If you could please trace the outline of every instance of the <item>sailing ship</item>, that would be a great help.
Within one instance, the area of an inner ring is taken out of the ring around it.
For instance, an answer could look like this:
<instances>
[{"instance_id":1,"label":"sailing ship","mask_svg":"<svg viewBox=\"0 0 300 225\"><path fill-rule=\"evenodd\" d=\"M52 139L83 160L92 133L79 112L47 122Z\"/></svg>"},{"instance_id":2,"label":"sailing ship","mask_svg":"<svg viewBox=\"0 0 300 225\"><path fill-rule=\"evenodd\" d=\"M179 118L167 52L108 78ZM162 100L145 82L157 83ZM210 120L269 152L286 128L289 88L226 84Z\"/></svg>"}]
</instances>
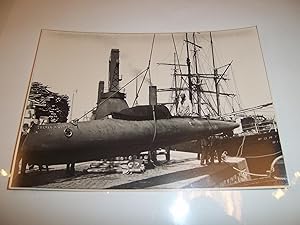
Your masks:
<instances>
[{"instance_id":1,"label":"sailing ship","mask_svg":"<svg viewBox=\"0 0 300 225\"><path fill-rule=\"evenodd\" d=\"M243 109L239 101L239 94L226 92L224 86L228 84L230 77L228 73L233 64L233 61L221 66L216 65L214 41L212 32L208 32L206 36L210 49L211 61L210 72L203 72L200 68L199 52L204 51L202 46L198 43L199 33L186 33L184 39L186 50L186 63L180 62L179 56L173 35L172 35L174 46L174 63L160 63L160 65L169 65L173 66L173 84L171 88L162 88L157 90L160 92L171 92L171 101L163 104L168 106L170 110L174 115L189 116L196 116L205 119L231 120L240 123L240 128L235 129L232 133L222 133L213 135L212 141L201 150L200 144L200 140L196 140L187 143L171 146L178 151L194 152L199 154L204 151L216 152L220 154L225 153L229 156L245 158L252 176L259 176L271 171L274 163L281 164L279 174L285 174L285 170L283 164L282 151L275 118L263 114L267 110L273 110L271 102ZM188 95L189 104L185 107L181 99ZM231 112L226 112L226 107ZM238 106L235 109L234 102ZM226 102L229 106L224 106ZM182 106L185 110L181 110Z\"/></svg>"}]
</instances>

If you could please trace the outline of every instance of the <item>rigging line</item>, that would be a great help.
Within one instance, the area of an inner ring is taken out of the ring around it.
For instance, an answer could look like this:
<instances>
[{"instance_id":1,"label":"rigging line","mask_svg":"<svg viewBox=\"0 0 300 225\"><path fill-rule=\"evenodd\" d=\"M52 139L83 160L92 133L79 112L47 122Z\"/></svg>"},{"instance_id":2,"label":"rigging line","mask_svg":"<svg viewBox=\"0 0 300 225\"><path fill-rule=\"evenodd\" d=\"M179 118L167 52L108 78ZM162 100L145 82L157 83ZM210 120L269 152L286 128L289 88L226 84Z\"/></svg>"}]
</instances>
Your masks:
<instances>
[{"instance_id":1,"label":"rigging line","mask_svg":"<svg viewBox=\"0 0 300 225\"><path fill-rule=\"evenodd\" d=\"M144 82L147 74L149 71L149 67L147 67L147 68L144 75L139 87L139 88L136 94L135 98L133 102L132 107L136 104L137 100L137 99L139 96L139 94L143 85Z\"/></svg>"},{"instance_id":2,"label":"rigging line","mask_svg":"<svg viewBox=\"0 0 300 225\"><path fill-rule=\"evenodd\" d=\"M94 107L90 110L85 113L80 117L71 121L72 125L74 122L75 124L81 119L89 113L91 112L99 106L101 105L109 99L115 95L121 90L127 86L137 78L149 69L147 68L146 68L128 82L122 87L118 89L118 90L113 93L107 98L103 101L99 103L97 103L95 107Z\"/></svg>"},{"instance_id":3,"label":"rigging line","mask_svg":"<svg viewBox=\"0 0 300 225\"><path fill-rule=\"evenodd\" d=\"M205 118L207 121L210 127L212 127L212 126L208 118ZM192 99L193 97L195 101L196 100L197 102L197 100L194 95L192 95ZM187 81L184 80L184 82L188 85ZM204 113L203 109L202 112ZM196 113L197 114L199 115L200 114ZM190 89L189 87L188 89Z\"/></svg>"},{"instance_id":4,"label":"rigging line","mask_svg":"<svg viewBox=\"0 0 300 225\"><path fill-rule=\"evenodd\" d=\"M179 71L182 76L182 71L181 69L180 62L177 49L175 41L174 36L175 35L171 34L174 47L176 57L178 64ZM180 85L179 85L181 88L183 78L182 77L181 75ZM179 96L180 94L181 90L180 92L179 90Z\"/></svg>"},{"instance_id":5,"label":"rigging line","mask_svg":"<svg viewBox=\"0 0 300 225\"><path fill-rule=\"evenodd\" d=\"M280 151L276 151L278 152L268 154L253 156L243 156L243 158L247 159L251 159L260 158L272 156L283 153Z\"/></svg>"},{"instance_id":6,"label":"rigging line","mask_svg":"<svg viewBox=\"0 0 300 225\"><path fill-rule=\"evenodd\" d=\"M177 61L178 63L178 67L181 74L182 74L182 70L181 69L179 57L176 45L174 37L173 33L172 35L171 33L174 48L176 56Z\"/></svg>"},{"instance_id":7,"label":"rigging line","mask_svg":"<svg viewBox=\"0 0 300 225\"><path fill-rule=\"evenodd\" d=\"M207 47L207 51L202 51L203 55L205 56L203 60L211 70L212 70L216 69L213 67L215 66L213 61L212 63L209 59L211 59L211 58L213 54L212 55L213 48L211 48L211 41L210 39L209 44L210 47ZM211 33L212 32L209 32L209 36ZM213 63L213 65L210 64ZM206 59L208 60L205 60Z\"/></svg>"},{"instance_id":8,"label":"rigging line","mask_svg":"<svg viewBox=\"0 0 300 225\"><path fill-rule=\"evenodd\" d=\"M180 53L177 58L178 60L178 64L180 64L180 58L182 57L183 51L185 44L183 41L182 44L181 48ZM187 77L182 77L181 75L179 86L181 89L183 86L183 80L186 81ZM180 69L180 73L182 76L182 72ZM178 94L179 96L180 94L180 90Z\"/></svg>"},{"instance_id":9,"label":"rigging line","mask_svg":"<svg viewBox=\"0 0 300 225\"><path fill-rule=\"evenodd\" d=\"M151 48L149 59L148 64L148 66L149 70L148 68L149 78L150 84L152 87L151 75L150 70L150 66L152 58L153 51L155 38L155 33L153 36Z\"/></svg>"},{"instance_id":10,"label":"rigging line","mask_svg":"<svg viewBox=\"0 0 300 225\"><path fill-rule=\"evenodd\" d=\"M209 93L210 97L212 100L214 104L214 107L217 107L217 105L213 96L211 92L210 95ZM209 88L208 84L206 83L210 81L205 81L204 83L208 89L209 90L213 88ZM210 102L209 100L209 102L210 104L212 108L213 108L212 104ZM215 109L213 109L213 110L217 113ZM206 94L205 96L207 97Z\"/></svg>"},{"instance_id":11,"label":"rigging line","mask_svg":"<svg viewBox=\"0 0 300 225\"><path fill-rule=\"evenodd\" d=\"M175 76L173 76L172 81L172 86L174 83L174 88L178 87L177 86ZM169 95L168 101L171 102L173 99L173 93L172 91ZM174 107L174 104L171 104L170 107L170 111L171 113ZM177 102L176 90L175 92L175 102L174 100L175 105L177 105L176 100ZM176 66L174 66L174 73L176 73Z\"/></svg>"},{"instance_id":12,"label":"rigging line","mask_svg":"<svg viewBox=\"0 0 300 225\"><path fill-rule=\"evenodd\" d=\"M213 68L209 62L207 62L209 61L205 59L209 58L207 53L205 51L201 51L203 55L202 59L203 61L204 63L205 61L206 66L208 66L210 70L213 70Z\"/></svg>"},{"instance_id":13,"label":"rigging line","mask_svg":"<svg viewBox=\"0 0 300 225\"><path fill-rule=\"evenodd\" d=\"M241 144L238 149L236 156L237 157L241 157L243 153L244 145L246 137L246 135L243 135L243 139Z\"/></svg>"},{"instance_id":14,"label":"rigging line","mask_svg":"<svg viewBox=\"0 0 300 225\"><path fill-rule=\"evenodd\" d=\"M270 166L270 170L265 171L268 173L264 174L260 174L248 172L246 172L244 168L244 170L241 170L231 165L224 160L221 161L223 162L230 167L235 170L241 173L243 173L247 175L262 177L268 177L279 180L284 179L283 177L272 176L272 174L274 171L274 166L277 161L284 158L283 157L281 154L280 156L276 157L273 161Z\"/></svg>"},{"instance_id":15,"label":"rigging line","mask_svg":"<svg viewBox=\"0 0 300 225\"><path fill-rule=\"evenodd\" d=\"M211 111L213 108L212 109L211 104L206 94L203 94L202 98L204 101L204 97L206 98L209 104L207 104L211 107L208 107L207 108L210 114L211 113L213 112ZM204 74L204 67L202 70L202 66L200 62L200 57L196 57L195 63L199 66L199 71L203 71ZM199 42L198 39L197 35L195 35L195 39L197 43ZM202 47L201 51L203 54L204 56L205 54ZM205 59L202 55L201 59L204 61L205 61ZM214 97L213 99L212 94L210 94L211 99L215 100L214 99ZM205 80L205 83L208 89L209 89L207 84ZM196 55L199 55L197 50ZM205 62L210 66L207 61ZM201 35L200 34L199 31L197 34ZM218 113L216 112L215 112L216 114ZM202 80L204 80L203 78ZM201 83L202 85L202 82Z\"/></svg>"},{"instance_id":16,"label":"rigging line","mask_svg":"<svg viewBox=\"0 0 300 225\"><path fill-rule=\"evenodd\" d=\"M225 111L225 108L226 108L225 103L223 101L221 102L221 99L223 99L223 98L221 98L221 97L225 97L226 100L229 102L229 105L231 105L231 103L228 101L228 97L227 96L222 96L220 97L220 115L222 115L222 113L221 112L223 111L225 113L226 111ZM221 84L219 84L220 90L222 90L224 93L227 93L225 91ZM222 103L223 102L223 104Z\"/></svg>"},{"instance_id":17,"label":"rigging line","mask_svg":"<svg viewBox=\"0 0 300 225\"><path fill-rule=\"evenodd\" d=\"M180 51L180 52L179 56L178 54L175 55L179 57L177 57L178 65L180 65L180 59L182 55L185 44L183 41L182 44ZM182 83L182 79L184 79L186 78L181 76L180 80L179 87L183 87ZM182 74L182 72L180 69L180 74ZM180 92L179 90L179 94L180 96Z\"/></svg>"},{"instance_id":18,"label":"rigging line","mask_svg":"<svg viewBox=\"0 0 300 225\"><path fill-rule=\"evenodd\" d=\"M197 51L196 46L197 45L194 45L193 52L194 50L193 54L194 52L193 57L193 59L195 67L195 73L198 74L198 60L197 62L198 56L198 49ZM194 44L195 44L196 44L196 37L195 33L193 33L193 38ZM199 78L197 78L198 83L199 82ZM203 48L200 46L199 46L199 47Z\"/></svg>"},{"instance_id":19,"label":"rigging line","mask_svg":"<svg viewBox=\"0 0 300 225\"><path fill-rule=\"evenodd\" d=\"M238 100L238 95L237 90L235 90L235 97L234 95L233 99L236 103L239 109L240 111L241 109L241 105L239 101L238 102L239 98ZM226 85L228 89L229 91L230 89L230 88L229 84L227 80L226 79L224 83L226 84ZM236 96L237 98L235 98ZM234 106L233 104L232 106Z\"/></svg>"},{"instance_id":20,"label":"rigging line","mask_svg":"<svg viewBox=\"0 0 300 225\"><path fill-rule=\"evenodd\" d=\"M208 108L207 106L208 111L212 114L217 114L216 110L213 108L211 103L209 99L205 93L204 95L203 93L202 98L205 104L209 106ZM204 98L204 96L206 98L206 102ZM211 111L212 109L213 111L214 112ZM204 115L206 115L205 113Z\"/></svg>"},{"instance_id":21,"label":"rigging line","mask_svg":"<svg viewBox=\"0 0 300 225\"><path fill-rule=\"evenodd\" d=\"M205 96L207 101L207 103L204 98L202 98L202 99L206 105L211 105L207 97L208 96L203 95L202 97L203 97ZM212 107L207 107L207 108L209 112L209 113L213 114L217 114L216 113ZM203 111L204 115L206 115L204 111L203 110L205 109L200 110ZM211 111L212 110L214 111Z\"/></svg>"},{"instance_id":22,"label":"rigging line","mask_svg":"<svg viewBox=\"0 0 300 225\"><path fill-rule=\"evenodd\" d=\"M229 100L229 96L225 96L225 101L226 99L227 103L230 107L233 112L234 112L234 106ZM220 84L220 87L223 92L226 93L226 91L224 87L222 87L224 86ZM224 106L223 111L225 114L226 112L225 107Z\"/></svg>"},{"instance_id":23,"label":"rigging line","mask_svg":"<svg viewBox=\"0 0 300 225\"><path fill-rule=\"evenodd\" d=\"M238 105L240 109L240 111L243 107L241 106L243 106L241 98L237 84L234 74L232 65L231 68L230 68L234 84L235 91L238 98L237 101Z\"/></svg>"},{"instance_id":24,"label":"rigging line","mask_svg":"<svg viewBox=\"0 0 300 225\"><path fill-rule=\"evenodd\" d=\"M205 94L204 96L203 94L202 99L206 105L206 107L210 114L215 115L216 113L216 112L212 106L211 108L211 103L207 96ZM205 96L206 100L204 98Z\"/></svg>"},{"instance_id":25,"label":"rigging line","mask_svg":"<svg viewBox=\"0 0 300 225\"><path fill-rule=\"evenodd\" d=\"M256 110L261 110L261 109L269 106L273 104L271 103L267 103L265 104L253 107L247 108L237 111L233 112L235 113L229 113L232 114L245 113L246 115L246 112L250 112L250 111L254 113L254 114L256 117L255 110L258 111ZM226 113L225 115L227 115Z\"/></svg>"},{"instance_id":26,"label":"rigging line","mask_svg":"<svg viewBox=\"0 0 300 225\"><path fill-rule=\"evenodd\" d=\"M183 50L185 43L183 41L180 51L179 58L182 56Z\"/></svg>"},{"instance_id":27,"label":"rigging line","mask_svg":"<svg viewBox=\"0 0 300 225\"><path fill-rule=\"evenodd\" d=\"M214 69L212 65L211 64L207 59L209 59L207 51L203 50L207 48L202 48L202 49L201 53L203 54L202 61L206 63L206 64L209 68L209 69L213 70ZM206 44L210 44L210 41L204 37L201 37L201 39L203 39L208 43ZM196 39L198 43L197 36L196 38ZM198 34L200 34L199 31Z\"/></svg>"},{"instance_id":28,"label":"rigging line","mask_svg":"<svg viewBox=\"0 0 300 225\"><path fill-rule=\"evenodd\" d=\"M154 122L154 131L151 144L150 145L149 147L150 149L153 144L157 135L157 123L156 114L155 105L152 105L153 118Z\"/></svg>"},{"instance_id":29,"label":"rigging line","mask_svg":"<svg viewBox=\"0 0 300 225\"><path fill-rule=\"evenodd\" d=\"M144 83L147 73L149 73L149 80L151 87L152 85L151 76L150 72L150 68L152 57L154 44L155 38L155 33L153 36L151 47L149 58L148 65L146 71L139 88L137 92L132 106L134 106L137 101L137 99L139 96L139 94Z\"/></svg>"},{"instance_id":30,"label":"rigging line","mask_svg":"<svg viewBox=\"0 0 300 225\"><path fill-rule=\"evenodd\" d=\"M224 65L217 68L220 69L227 66L227 67L224 72L223 75L225 74L225 73L231 65L232 64L232 60L229 64L225 64L225 65L222 63L227 61L223 59L225 58L224 57L221 51L219 51L220 47L219 49L217 45L219 44L216 42L214 42L214 52L218 62L221 64L221 63Z\"/></svg>"},{"instance_id":31,"label":"rigging line","mask_svg":"<svg viewBox=\"0 0 300 225\"><path fill-rule=\"evenodd\" d=\"M174 35L172 33L172 39L174 47L177 60L179 65L178 64L179 70L181 75L182 73L182 69L181 71L180 63L177 50L176 44L174 39ZM188 88L189 86L186 80L182 78L181 77L181 81L182 81L188 85ZM197 98L196 100L194 95L191 96L197 101ZM210 120L206 120L209 122L210 126L211 126L210 122L208 121ZM188 89L190 89L189 87ZM191 89L190 91L192 91ZM181 87L181 84L180 85Z\"/></svg>"},{"instance_id":32,"label":"rigging line","mask_svg":"<svg viewBox=\"0 0 300 225\"><path fill-rule=\"evenodd\" d=\"M198 35L202 36L201 39L207 41L205 42L210 43L210 40L206 38L205 38L204 34L209 34L209 32L205 32L201 33L202 32L196 32Z\"/></svg>"},{"instance_id":33,"label":"rigging line","mask_svg":"<svg viewBox=\"0 0 300 225\"><path fill-rule=\"evenodd\" d=\"M196 55L194 62L195 61L194 63L197 65L198 69L199 70L195 73L198 73L198 71L202 71L202 67L201 69L202 66L201 66L199 58L200 58L199 55L199 53L198 53L200 50L197 50L195 55ZM195 43L199 43L198 39L196 34L194 32L195 36L194 34L195 42ZM203 48L201 48L201 53L202 51L203 53Z\"/></svg>"}]
</instances>

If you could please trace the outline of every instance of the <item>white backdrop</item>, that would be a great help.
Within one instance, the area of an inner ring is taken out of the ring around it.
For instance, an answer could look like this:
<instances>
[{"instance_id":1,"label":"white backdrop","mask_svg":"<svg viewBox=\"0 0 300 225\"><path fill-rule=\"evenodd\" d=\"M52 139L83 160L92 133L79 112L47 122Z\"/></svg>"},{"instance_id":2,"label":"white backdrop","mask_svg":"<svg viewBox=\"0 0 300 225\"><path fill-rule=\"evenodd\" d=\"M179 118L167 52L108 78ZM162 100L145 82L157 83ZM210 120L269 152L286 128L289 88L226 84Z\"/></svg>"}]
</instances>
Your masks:
<instances>
[{"instance_id":1,"label":"white backdrop","mask_svg":"<svg viewBox=\"0 0 300 225\"><path fill-rule=\"evenodd\" d=\"M0 0L0 96L1 114L0 168L9 171L23 103L29 78L31 71L40 30L43 28L65 30L103 32L158 32L195 31L237 28L257 25L259 31L267 72L276 109L282 145L291 185L287 190L283 190L284 195L279 199L274 197L275 190L207 191L161 192L95 192L7 191L7 177L0 176L0 224L75 224L226 224L300 224L299 205L300 193L298 176L300 169L298 146L298 130L300 126L298 98L300 94L298 87L300 83L299 69L300 37L300 1L290 1L272 0L233 1L171 0L167 1L155 0L144 1L140 0L107 1L59 0Z\"/></svg>"}]
</instances>

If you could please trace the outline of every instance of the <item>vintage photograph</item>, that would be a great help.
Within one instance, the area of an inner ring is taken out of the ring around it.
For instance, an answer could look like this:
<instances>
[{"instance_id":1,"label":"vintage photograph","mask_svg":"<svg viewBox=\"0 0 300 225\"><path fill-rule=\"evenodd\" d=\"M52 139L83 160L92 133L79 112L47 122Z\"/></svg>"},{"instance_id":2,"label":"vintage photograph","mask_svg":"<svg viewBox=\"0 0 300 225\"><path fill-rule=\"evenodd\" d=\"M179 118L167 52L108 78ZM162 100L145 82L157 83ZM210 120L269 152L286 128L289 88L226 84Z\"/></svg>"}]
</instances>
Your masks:
<instances>
[{"instance_id":1,"label":"vintage photograph","mask_svg":"<svg viewBox=\"0 0 300 225\"><path fill-rule=\"evenodd\" d=\"M241 29L180 33L124 33L120 34L76 32L49 30L41 31L13 160L9 189L68 190L119 190L134 189L161 190L211 188L274 188L287 186L288 182L272 98L270 91L259 38L257 27L250 27Z\"/></svg>"}]
</instances>

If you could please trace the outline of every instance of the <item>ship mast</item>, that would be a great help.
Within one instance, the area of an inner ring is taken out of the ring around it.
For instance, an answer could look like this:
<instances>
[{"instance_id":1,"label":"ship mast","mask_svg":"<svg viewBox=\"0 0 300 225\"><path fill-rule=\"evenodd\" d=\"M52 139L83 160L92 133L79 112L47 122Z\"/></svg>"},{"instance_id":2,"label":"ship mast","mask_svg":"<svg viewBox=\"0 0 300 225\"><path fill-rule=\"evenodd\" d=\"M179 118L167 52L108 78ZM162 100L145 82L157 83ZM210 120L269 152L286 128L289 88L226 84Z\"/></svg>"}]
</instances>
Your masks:
<instances>
[{"instance_id":1,"label":"ship mast","mask_svg":"<svg viewBox=\"0 0 300 225\"><path fill-rule=\"evenodd\" d=\"M196 83L197 99L197 109L199 117L201 117L201 88L200 84L201 85L199 76L196 76ZM195 38L195 33L193 33L193 44L194 42L193 48L194 54L193 58L194 56L195 73L196 74L198 74L198 66L197 55L197 51L195 43L196 43Z\"/></svg>"},{"instance_id":2,"label":"ship mast","mask_svg":"<svg viewBox=\"0 0 300 225\"><path fill-rule=\"evenodd\" d=\"M176 57L176 53L174 53L174 80L175 96L175 111L177 116L178 112L178 107L179 99L177 87L177 78L176 74L177 74Z\"/></svg>"},{"instance_id":3,"label":"ship mast","mask_svg":"<svg viewBox=\"0 0 300 225\"><path fill-rule=\"evenodd\" d=\"M174 63L157 63L160 65L170 65L174 66L174 73L172 74L174 77L174 86L170 88L165 88L157 89L158 92L164 92L168 91L175 92L175 101L166 103L162 103L165 105L168 104L172 104L176 106L176 115L178 112L178 95L182 91L189 91L189 99L191 103L192 107L192 112L193 114L195 104L197 105L196 110L197 115L202 118L205 114L202 107L201 102L208 105L207 109L209 112L209 114L213 114L217 116L221 116L220 103L220 96L226 96L228 97L236 95L230 93L220 92L220 81L224 80L228 80L228 78L224 78L225 74L230 66L231 66L232 62L223 66L217 68L216 66L213 45L212 34L210 31L210 41L212 57L213 69L213 73L203 73L199 72L199 68L197 56L199 55L197 53L198 49L196 48L202 49L202 47L196 44L196 36L194 32L192 36L193 41L188 41L188 33L185 33L186 51L186 64L184 65L179 63L179 59L177 50L175 42L172 35L175 51L174 56ZM214 83L214 90L210 90L205 80L212 79ZM177 76L180 77L183 82L185 87L177 87ZM189 51L189 44L193 45L193 54L192 58L193 62L192 66ZM185 74L181 72L180 66L187 66L187 73ZM201 87L203 80L206 85L208 89L204 89ZM216 107L213 107L210 101L210 99L214 100ZM212 95L216 95L216 97L208 98L206 94ZM225 68L223 72L219 74L220 68ZM176 71L179 67L180 72ZM185 76L188 79L184 79Z\"/></svg>"},{"instance_id":4,"label":"ship mast","mask_svg":"<svg viewBox=\"0 0 300 225\"><path fill-rule=\"evenodd\" d=\"M220 96L219 83L218 74L218 70L215 65L214 50L213 43L212 34L210 31L210 37L211 47L212 55L213 69L214 79L216 94L217 113L218 116L220 116Z\"/></svg>"},{"instance_id":5,"label":"ship mast","mask_svg":"<svg viewBox=\"0 0 300 225\"><path fill-rule=\"evenodd\" d=\"M191 70L191 64L189 56L189 46L188 35L187 33L185 34L186 40L186 45L187 57L186 61L188 70L188 81L189 97L192 105L193 107L193 98L192 87Z\"/></svg>"}]
</instances>

